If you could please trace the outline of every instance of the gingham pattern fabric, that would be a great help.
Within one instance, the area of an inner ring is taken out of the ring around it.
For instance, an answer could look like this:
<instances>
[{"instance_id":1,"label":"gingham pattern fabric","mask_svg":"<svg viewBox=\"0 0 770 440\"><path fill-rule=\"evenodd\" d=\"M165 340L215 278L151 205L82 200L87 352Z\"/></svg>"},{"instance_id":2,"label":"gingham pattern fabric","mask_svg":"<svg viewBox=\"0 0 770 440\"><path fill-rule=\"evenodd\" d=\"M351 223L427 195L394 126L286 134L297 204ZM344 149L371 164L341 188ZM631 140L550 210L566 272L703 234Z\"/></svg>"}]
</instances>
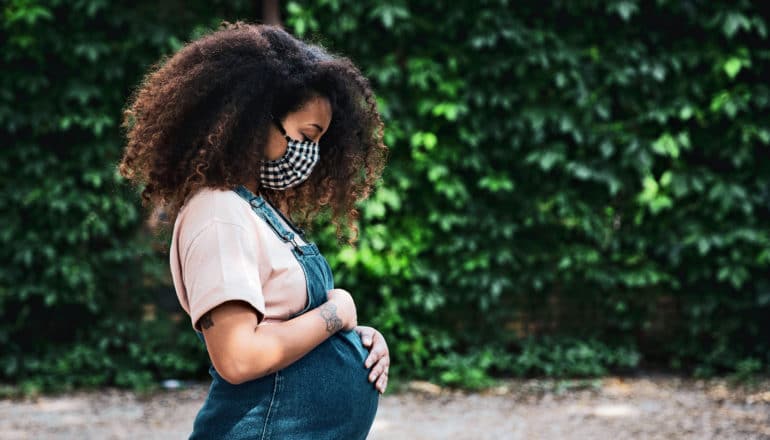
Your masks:
<instances>
[{"instance_id":1,"label":"gingham pattern fabric","mask_svg":"<svg viewBox=\"0 0 770 440\"><path fill-rule=\"evenodd\" d=\"M282 127L278 124L288 143L286 153L280 158L275 160L262 162L261 171L261 182L265 187L278 190L289 188L299 184L306 180L310 175L319 158L319 147L318 143L310 141L300 141L292 138L286 134Z\"/></svg>"}]
</instances>

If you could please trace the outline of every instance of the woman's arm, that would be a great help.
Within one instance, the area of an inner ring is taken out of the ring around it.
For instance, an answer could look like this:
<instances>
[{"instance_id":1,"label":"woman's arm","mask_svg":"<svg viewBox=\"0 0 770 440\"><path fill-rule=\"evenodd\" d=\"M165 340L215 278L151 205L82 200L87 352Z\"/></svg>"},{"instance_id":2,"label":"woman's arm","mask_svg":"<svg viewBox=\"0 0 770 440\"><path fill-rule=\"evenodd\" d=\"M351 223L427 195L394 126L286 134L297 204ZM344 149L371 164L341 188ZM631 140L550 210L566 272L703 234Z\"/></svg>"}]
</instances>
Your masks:
<instances>
[{"instance_id":1,"label":"woman's arm","mask_svg":"<svg viewBox=\"0 0 770 440\"><path fill-rule=\"evenodd\" d=\"M213 308L200 318L200 326L204 334L207 349L215 369L229 383L238 384L264 376L286 367L302 357L340 329L351 329L357 325L355 306L352 299L348 293L339 289L334 289L335 295L319 307L287 321L267 324L258 324L256 310L244 301L228 301Z\"/></svg>"}]
</instances>

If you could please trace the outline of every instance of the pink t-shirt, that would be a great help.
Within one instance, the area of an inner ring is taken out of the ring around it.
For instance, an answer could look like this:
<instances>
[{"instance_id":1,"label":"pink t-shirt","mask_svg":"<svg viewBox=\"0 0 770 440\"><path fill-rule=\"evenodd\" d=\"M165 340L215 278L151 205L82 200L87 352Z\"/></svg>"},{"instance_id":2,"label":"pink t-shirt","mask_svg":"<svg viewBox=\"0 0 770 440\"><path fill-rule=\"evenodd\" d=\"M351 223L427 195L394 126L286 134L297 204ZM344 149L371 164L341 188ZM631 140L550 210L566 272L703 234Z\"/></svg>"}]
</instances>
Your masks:
<instances>
[{"instance_id":1,"label":"pink t-shirt","mask_svg":"<svg viewBox=\"0 0 770 440\"><path fill-rule=\"evenodd\" d=\"M259 323L286 321L290 315L303 309L307 304L307 289L304 271L291 251L291 244L283 242L265 221L254 212L248 202L233 191L204 188L194 194L180 210L174 225L170 250L170 268L174 286L181 306L190 316L193 329L201 331L198 320L204 313L216 306L230 300L244 300L263 316ZM298 237L298 244L306 244Z\"/></svg>"}]
</instances>

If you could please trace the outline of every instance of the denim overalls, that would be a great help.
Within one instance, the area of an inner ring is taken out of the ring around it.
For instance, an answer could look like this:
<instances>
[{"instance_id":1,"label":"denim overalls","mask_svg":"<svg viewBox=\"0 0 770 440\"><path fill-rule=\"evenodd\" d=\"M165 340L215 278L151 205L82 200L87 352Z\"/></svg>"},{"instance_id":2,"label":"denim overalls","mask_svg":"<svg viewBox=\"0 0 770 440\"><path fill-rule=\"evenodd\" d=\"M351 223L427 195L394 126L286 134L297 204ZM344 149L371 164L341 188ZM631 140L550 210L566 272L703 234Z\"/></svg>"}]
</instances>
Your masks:
<instances>
[{"instance_id":1,"label":"denim overalls","mask_svg":"<svg viewBox=\"0 0 770 440\"><path fill-rule=\"evenodd\" d=\"M368 379L369 370L363 365L368 353L355 330L340 330L297 361L283 369L263 377L236 385L224 381L212 364L208 371L213 379L206 399L195 419L190 439L356 440L365 439L374 420L379 402L379 393ZM292 243L292 251L305 273L309 304L304 309L290 316L290 319L317 307L327 300L327 291L333 288L332 271L314 243L300 245L294 240L295 232L289 231L277 220L276 212L301 236L303 235L277 210L273 210L264 199L242 186L232 189L247 202L258 216L268 223L282 241ZM203 333L195 331L199 338L205 344Z\"/></svg>"}]
</instances>

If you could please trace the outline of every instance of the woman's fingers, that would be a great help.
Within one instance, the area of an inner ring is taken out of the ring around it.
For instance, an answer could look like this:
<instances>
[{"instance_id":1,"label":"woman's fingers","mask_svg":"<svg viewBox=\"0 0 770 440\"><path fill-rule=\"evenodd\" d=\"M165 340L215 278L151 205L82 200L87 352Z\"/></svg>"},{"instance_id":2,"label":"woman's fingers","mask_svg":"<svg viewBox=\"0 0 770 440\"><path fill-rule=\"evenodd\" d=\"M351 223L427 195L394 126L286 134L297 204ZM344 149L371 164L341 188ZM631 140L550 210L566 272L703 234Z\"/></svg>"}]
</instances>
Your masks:
<instances>
[{"instance_id":1,"label":"woman's fingers","mask_svg":"<svg viewBox=\"0 0 770 440\"><path fill-rule=\"evenodd\" d=\"M382 334L372 327L364 326L358 326L354 328L361 338L363 345L369 348L369 354L365 361L366 368L370 369L368 380L374 383L375 388L381 393L384 393L387 387L388 371L390 362L388 346Z\"/></svg>"},{"instance_id":2,"label":"woman's fingers","mask_svg":"<svg viewBox=\"0 0 770 440\"><path fill-rule=\"evenodd\" d=\"M372 344L375 331L372 327L364 326L358 326L353 329L359 334L361 339L364 346L369 346Z\"/></svg>"},{"instance_id":3,"label":"woman's fingers","mask_svg":"<svg viewBox=\"0 0 770 440\"><path fill-rule=\"evenodd\" d=\"M380 359L388 354L388 348L386 344L382 335L375 331L372 337L371 347L369 348L370 352L365 362L366 367L369 368Z\"/></svg>"},{"instance_id":4,"label":"woman's fingers","mask_svg":"<svg viewBox=\"0 0 770 440\"><path fill-rule=\"evenodd\" d=\"M379 391L381 394L384 393L387 387L387 378L388 380L387 372L386 372L380 376L375 386Z\"/></svg>"},{"instance_id":5,"label":"woman's fingers","mask_svg":"<svg viewBox=\"0 0 770 440\"><path fill-rule=\"evenodd\" d=\"M373 365L381 361L384 357L389 357L387 352L382 349L373 349L370 353L365 362L366 368L370 368Z\"/></svg>"},{"instance_id":6,"label":"woman's fingers","mask_svg":"<svg viewBox=\"0 0 770 440\"><path fill-rule=\"evenodd\" d=\"M383 356L378 360L376 364L372 369L369 375L369 381L373 381L379 376L383 374L387 374L389 366L389 356Z\"/></svg>"}]
</instances>

